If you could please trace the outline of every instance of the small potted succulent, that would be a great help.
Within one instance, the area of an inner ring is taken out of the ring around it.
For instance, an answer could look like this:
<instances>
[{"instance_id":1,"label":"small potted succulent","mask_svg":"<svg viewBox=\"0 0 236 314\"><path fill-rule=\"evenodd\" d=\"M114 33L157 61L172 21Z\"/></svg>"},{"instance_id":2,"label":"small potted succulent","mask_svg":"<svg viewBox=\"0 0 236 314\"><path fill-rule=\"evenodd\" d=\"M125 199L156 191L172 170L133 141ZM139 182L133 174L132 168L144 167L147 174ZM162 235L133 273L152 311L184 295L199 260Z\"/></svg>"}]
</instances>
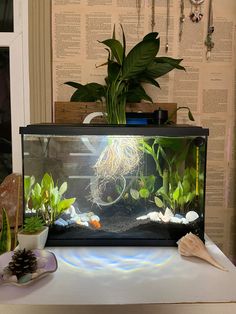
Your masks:
<instances>
[{"instance_id":1,"label":"small potted succulent","mask_svg":"<svg viewBox=\"0 0 236 314\"><path fill-rule=\"evenodd\" d=\"M45 245L47 239L48 233L48 226L45 226L43 221L41 217L37 216L32 216L25 219L25 223L23 228L18 234L19 249L25 249L29 250L36 249L43 249Z\"/></svg>"}]
</instances>

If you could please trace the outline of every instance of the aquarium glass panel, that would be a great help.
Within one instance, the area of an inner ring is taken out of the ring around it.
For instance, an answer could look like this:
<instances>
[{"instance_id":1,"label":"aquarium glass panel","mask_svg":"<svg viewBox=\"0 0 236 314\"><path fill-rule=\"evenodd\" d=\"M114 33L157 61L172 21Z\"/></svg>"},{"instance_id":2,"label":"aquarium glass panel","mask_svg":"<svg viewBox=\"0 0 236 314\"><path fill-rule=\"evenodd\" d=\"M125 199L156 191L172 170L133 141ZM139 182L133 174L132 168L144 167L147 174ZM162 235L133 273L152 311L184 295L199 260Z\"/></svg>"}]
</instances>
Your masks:
<instances>
[{"instance_id":1,"label":"aquarium glass panel","mask_svg":"<svg viewBox=\"0 0 236 314\"><path fill-rule=\"evenodd\" d=\"M133 128L118 128L117 133L113 130L109 135L109 129L98 127L89 132L79 128L78 135L74 134L77 129L69 134L63 135L63 127L58 134L32 134L26 128L22 128L23 149L25 217L39 214L50 228L48 241L48 245L174 245L178 239L190 231L204 238L204 216L206 153L207 131L203 132L201 128L196 132L188 132L188 128L178 136L178 129L170 136L166 127L166 134L156 135L155 129L150 132L148 128L141 132L132 132Z\"/></svg>"}]
</instances>

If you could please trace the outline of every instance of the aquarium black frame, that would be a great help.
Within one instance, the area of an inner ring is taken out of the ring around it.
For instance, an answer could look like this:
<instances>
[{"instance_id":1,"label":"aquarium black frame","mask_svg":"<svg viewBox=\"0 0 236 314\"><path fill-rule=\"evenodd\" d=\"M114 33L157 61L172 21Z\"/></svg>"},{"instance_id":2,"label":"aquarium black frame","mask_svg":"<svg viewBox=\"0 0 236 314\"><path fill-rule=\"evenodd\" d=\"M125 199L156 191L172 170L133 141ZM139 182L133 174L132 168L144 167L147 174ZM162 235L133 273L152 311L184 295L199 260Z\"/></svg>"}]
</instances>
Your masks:
<instances>
[{"instance_id":1,"label":"aquarium black frame","mask_svg":"<svg viewBox=\"0 0 236 314\"><path fill-rule=\"evenodd\" d=\"M40 135L57 136L104 135L126 135L149 136L181 137L188 136L204 136L206 140L205 144L206 150L205 148L204 186L203 209L203 220L200 221L201 231L200 237L204 243L205 225L205 208L206 186L207 149L207 142L209 134L209 129L200 126L182 125L141 125L118 125L96 124L52 124L44 123L42 124L32 124L25 127L19 127L19 133L21 134L22 156L22 162L23 200L23 222L25 218L24 185L24 135L33 135L31 136ZM56 240L49 237L45 246L177 246L176 239L158 239L127 238L92 238L64 239Z\"/></svg>"}]
</instances>

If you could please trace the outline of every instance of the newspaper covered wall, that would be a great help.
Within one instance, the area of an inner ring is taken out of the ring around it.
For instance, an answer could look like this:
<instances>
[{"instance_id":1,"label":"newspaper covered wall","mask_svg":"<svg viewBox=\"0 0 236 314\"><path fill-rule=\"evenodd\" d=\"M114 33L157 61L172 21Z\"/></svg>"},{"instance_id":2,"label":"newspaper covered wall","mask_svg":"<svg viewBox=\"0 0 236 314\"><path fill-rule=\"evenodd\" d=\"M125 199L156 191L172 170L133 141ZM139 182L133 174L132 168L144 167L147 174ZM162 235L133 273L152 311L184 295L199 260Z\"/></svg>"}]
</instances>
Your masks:
<instances>
[{"instance_id":1,"label":"newspaper covered wall","mask_svg":"<svg viewBox=\"0 0 236 314\"><path fill-rule=\"evenodd\" d=\"M68 101L73 91L71 87L64 85L65 81L75 81L83 83L92 82L103 83L106 67L96 67L106 61L107 53L103 45L98 42L111 37L114 24L119 37L121 35L119 24L121 23L125 31L128 50L145 35L153 29L160 33L161 45L159 56L167 56L183 58L183 64L186 68L186 72L180 71L174 71L158 80L161 86L160 90L153 88L149 90L154 101L165 102L177 102L178 106L189 106L194 114L196 124L210 128L208 151L207 178L206 214L206 232L214 241L232 260L236 256L236 206L235 191L236 163L235 117L236 107L236 68L235 64L236 48L236 0L212 0L214 32L212 37L214 44L209 61L206 57L207 48L204 43L206 39L208 27L208 15L210 0L205 0L199 8L203 15L202 20L197 23L192 22L189 17L190 13L194 11L195 7L190 0L89 0L52 0L52 43L53 65L53 89L54 101ZM183 110L178 116L179 123L189 123ZM184 23L180 23L181 11L181 3L184 7L182 12L185 16ZM180 24L183 30L180 41ZM168 50L166 54L165 47L168 43Z\"/></svg>"}]
</instances>

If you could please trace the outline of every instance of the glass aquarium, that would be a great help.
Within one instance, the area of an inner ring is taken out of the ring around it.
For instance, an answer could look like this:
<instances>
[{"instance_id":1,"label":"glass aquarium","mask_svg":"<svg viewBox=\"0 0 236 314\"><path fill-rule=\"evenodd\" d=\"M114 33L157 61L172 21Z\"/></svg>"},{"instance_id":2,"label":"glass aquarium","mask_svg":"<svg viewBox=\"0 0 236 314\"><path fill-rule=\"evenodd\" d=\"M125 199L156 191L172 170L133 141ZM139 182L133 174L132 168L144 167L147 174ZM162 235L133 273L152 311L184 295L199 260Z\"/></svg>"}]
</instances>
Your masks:
<instances>
[{"instance_id":1,"label":"glass aquarium","mask_svg":"<svg viewBox=\"0 0 236 314\"><path fill-rule=\"evenodd\" d=\"M40 215L49 228L49 233L47 245L142 245L174 245L184 235L189 232L196 234L204 241L205 184L206 176L206 154L208 130L201 127L183 126L131 126L81 125L56 125L40 124L19 128L22 136L24 200L24 216Z\"/></svg>"}]
</instances>

